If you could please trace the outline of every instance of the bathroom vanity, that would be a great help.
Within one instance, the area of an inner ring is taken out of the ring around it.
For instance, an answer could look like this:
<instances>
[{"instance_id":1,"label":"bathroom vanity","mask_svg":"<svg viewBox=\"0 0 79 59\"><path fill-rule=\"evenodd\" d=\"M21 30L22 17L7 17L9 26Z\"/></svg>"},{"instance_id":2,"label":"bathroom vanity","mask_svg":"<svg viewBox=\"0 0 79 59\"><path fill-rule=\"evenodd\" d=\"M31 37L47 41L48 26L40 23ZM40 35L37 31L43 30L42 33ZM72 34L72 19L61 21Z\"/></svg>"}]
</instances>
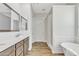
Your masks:
<instances>
[{"instance_id":1,"label":"bathroom vanity","mask_svg":"<svg viewBox=\"0 0 79 59\"><path fill-rule=\"evenodd\" d=\"M17 12L9 6L6 4L2 4L1 2L0 7L0 56L23 56L27 55L29 46L29 38L28 27L27 24L28 26L27 22L28 23L26 18L22 16Z\"/></svg>"},{"instance_id":2,"label":"bathroom vanity","mask_svg":"<svg viewBox=\"0 0 79 59\"><path fill-rule=\"evenodd\" d=\"M28 54L29 42L29 37L28 37L24 39L19 42L18 42L15 44L7 48L6 48L2 51L0 51L0 56L24 56ZM3 47L4 47L4 46L3 45Z\"/></svg>"}]
</instances>

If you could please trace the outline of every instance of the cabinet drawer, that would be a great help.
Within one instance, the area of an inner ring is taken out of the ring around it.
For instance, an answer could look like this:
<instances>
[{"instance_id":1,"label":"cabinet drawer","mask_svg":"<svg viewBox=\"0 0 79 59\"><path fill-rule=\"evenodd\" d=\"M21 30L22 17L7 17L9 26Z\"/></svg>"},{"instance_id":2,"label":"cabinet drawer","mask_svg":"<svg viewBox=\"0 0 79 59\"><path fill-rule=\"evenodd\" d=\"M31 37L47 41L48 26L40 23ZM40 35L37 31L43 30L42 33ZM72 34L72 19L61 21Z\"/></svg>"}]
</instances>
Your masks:
<instances>
[{"instance_id":1,"label":"cabinet drawer","mask_svg":"<svg viewBox=\"0 0 79 59\"><path fill-rule=\"evenodd\" d=\"M18 48L16 48L16 56L19 56L23 51L23 45Z\"/></svg>"},{"instance_id":2,"label":"cabinet drawer","mask_svg":"<svg viewBox=\"0 0 79 59\"><path fill-rule=\"evenodd\" d=\"M22 52L17 56L23 56L23 52Z\"/></svg>"},{"instance_id":3,"label":"cabinet drawer","mask_svg":"<svg viewBox=\"0 0 79 59\"><path fill-rule=\"evenodd\" d=\"M9 56L15 56L15 52L11 52L13 53L9 54Z\"/></svg>"},{"instance_id":4,"label":"cabinet drawer","mask_svg":"<svg viewBox=\"0 0 79 59\"><path fill-rule=\"evenodd\" d=\"M16 48L18 48L23 45L23 41L21 41L16 44Z\"/></svg>"},{"instance_id":5,"label":"cabinet drawer","mask_svg":"<svg viewBox=\"0 0 79 59\"><path fill-rule=\"evenodd\" d=\"M15 55L15 46L12 46L8 48L0 53L0 56L9 56L11 54Z\"/></svg>"}]
</instances>

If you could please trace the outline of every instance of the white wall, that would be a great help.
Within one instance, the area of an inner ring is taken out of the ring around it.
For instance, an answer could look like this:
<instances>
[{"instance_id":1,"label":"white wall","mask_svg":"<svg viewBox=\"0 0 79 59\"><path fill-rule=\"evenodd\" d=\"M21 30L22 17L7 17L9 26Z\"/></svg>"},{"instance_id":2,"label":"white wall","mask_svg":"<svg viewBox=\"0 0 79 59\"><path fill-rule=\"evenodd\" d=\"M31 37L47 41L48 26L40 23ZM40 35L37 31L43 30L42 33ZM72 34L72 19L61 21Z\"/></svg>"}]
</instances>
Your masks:
<instances>
[{"instance_id":1,"label":"white wall","mask_svg":"<svg viewBox=\"0 0 79 59\"><path fill-rule=\"evenodd\" d=\"M20 12L22 16L23 16L27 19L29 19L30 18L32 14L30 13L32 13L31 10L32 12L31 8L31 4L29 3L24 3L22 4L21 2L20 7L21 12Z\"/></svg>"},{"instance_id":2,"label":"white wall","mask_svg":"<svg viewBox=\"0 0 79 59\"><path fill-rule=\"evenodd\" d=\"M62 51L62 49L60 45L62 42L74 42L75 36L74 38L75 34L75 6L69 5L54 5L53 8L53 23L52 21L53 25L53 28L52 26L53 30L53 49L54 53L61 53Z\"/></svg>"},{"instance_id":3,"label":"white wall","mask_svg":"<svg viewBox=\"0 0 79 59\"><path fill-rule=\"evenodd\" d=\"M21 15L27 19L29 19L31 16L31 11L30 13L31 9L31 4L29 3L7 3L8 5Z\"/></svg>"},{"instance_id":4,"label":"white wall","mask_svg":"<svg viewBox=\"0 0 79 59\"><path fill-rule=\"evenodd\" d=\"M7 3L8 5L19 13L21 13L20 6L20 4L18 3Z\"/></svg>"},{"instance_id":5,"label":"white wall","mask_svg":"<svg viewBox=\"0 0 79 59\"><path fill-rule=\"evenodd\" d=\"M45 36L46 34L45 38L47 41L48 46L52 49L53 44L52 46L53 43L52 38L52 9L47 16L45 20Z\"/></svg>"},{"instance_id":6,"label":"white wall","mask_svg":"<svg viewBox=\"0 0 79 59\"><path fill-rule=\"evenodd\" d=\"M32 42L36 42L41 41L42 42L46 42L45 35L45 16L43 15L35 15L34 17L33 15L32 26L32 36L33 34L32 38L33 38Z\"/></svg>"}]
</instances>

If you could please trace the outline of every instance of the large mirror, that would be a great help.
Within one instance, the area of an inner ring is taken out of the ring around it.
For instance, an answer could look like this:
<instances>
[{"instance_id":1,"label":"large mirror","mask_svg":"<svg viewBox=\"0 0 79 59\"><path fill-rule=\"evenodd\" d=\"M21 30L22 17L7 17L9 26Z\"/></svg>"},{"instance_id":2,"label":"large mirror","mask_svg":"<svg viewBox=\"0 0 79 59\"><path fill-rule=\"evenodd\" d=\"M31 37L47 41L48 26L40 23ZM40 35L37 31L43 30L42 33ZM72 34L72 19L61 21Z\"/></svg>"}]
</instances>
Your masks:
<instances>
[{"instance_id":1,"label":"large mirror","mask_svg":"<svg viewBox=\"0 0 79 59\"><path fill-rule=\"evenodd\" d=\"M6 31L11 31L11 10L3 4L1 2L0 4L0 32L6 32L4 31L8 32Z\"/></svg>"},{"instance_id":2,"label":"large mirror","mask_svg":"<svg viewBox=\"0 0 79 59\"><path fill-rule=\"evenodd\" d=\"M0 3L0 32L10 32L14 31L12 32L19 31L19 26L20 20L20 16L17 12L6 5L7 4Z\"/></svg>"},{"instance_id":3,"label":"large mirror","mask_svg":"<svg viewBox=\"0 0 79 59\"><path fill-rule=\"evenodd\" d=\"M11 11L11 31L19 31L20 27L19 29L20 21L20 17L17 13L12 10Z\"/></svg>"},{"instance_id":4,"label":"large mirror","mask_svg":"<svg viewBox=\"0 0 79 59\"><path fill-rule=\"evenodd\" d=\"M26 19L23 17L21 17L21 30L26 31L28 29L27 24L27 19Z\"/></svg>"}]
</instances>

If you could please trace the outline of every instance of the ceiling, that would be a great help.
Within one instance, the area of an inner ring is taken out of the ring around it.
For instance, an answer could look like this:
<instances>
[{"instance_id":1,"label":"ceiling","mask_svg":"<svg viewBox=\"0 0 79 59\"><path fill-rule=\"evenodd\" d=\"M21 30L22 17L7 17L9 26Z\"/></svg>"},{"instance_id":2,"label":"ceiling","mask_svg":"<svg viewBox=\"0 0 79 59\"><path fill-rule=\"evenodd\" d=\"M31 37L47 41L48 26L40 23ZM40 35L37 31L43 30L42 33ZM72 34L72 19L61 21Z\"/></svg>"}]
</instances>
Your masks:
<instances>
[{"instance_id":1,"label":"ceiling","mask_svg":"<svg viewBox=\"0 0 79 59\"><path fill-rule=\"evenodd\" d=\"M33 13L37 15L38 14L44 14L44 15L49 13L50 9L51 9L52 5L74 5L76 3L32 3L32 9Z\"/></svg>"},{"instance_id":2,"label":"ceiling","mask_svg":"<svg viewBox=\"0 0 79 59\"><path fill-rule=\"evenodd\" d=\"M32 9L34 14L48 14L51 8L52 4L50 3L32 3Z\"/></svg>"}]
</instances>

